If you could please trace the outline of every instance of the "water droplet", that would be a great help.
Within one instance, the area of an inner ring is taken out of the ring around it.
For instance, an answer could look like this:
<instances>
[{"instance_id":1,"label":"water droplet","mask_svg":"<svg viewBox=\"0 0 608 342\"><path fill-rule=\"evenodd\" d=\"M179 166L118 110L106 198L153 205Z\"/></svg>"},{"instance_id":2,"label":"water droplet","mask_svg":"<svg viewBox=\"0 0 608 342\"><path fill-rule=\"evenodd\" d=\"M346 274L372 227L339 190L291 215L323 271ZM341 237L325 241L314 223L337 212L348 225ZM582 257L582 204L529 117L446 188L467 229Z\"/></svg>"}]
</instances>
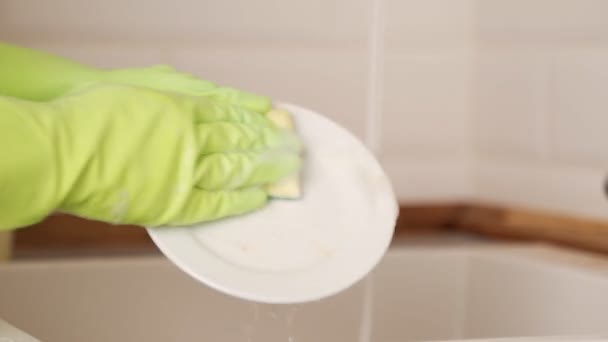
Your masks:
<instances>
[{"instance_id":1,"label":"water droplet","mask_svg":"<svg viewBox=\"0 0 608 342\"><path fill-rule=\"evenodd\" d=\"M246 339L245 342L259 342L257 337L258 331L266 331L267 328L273 329L273 334L278 334L277 337L282 335L282 340L287 339L288 342L295 342L296 340L293 331L295 317L300 308L300 305L270 305L254 303L250 306L252 317L251 323L245 326Z\"/></svg>"}]
</instances>

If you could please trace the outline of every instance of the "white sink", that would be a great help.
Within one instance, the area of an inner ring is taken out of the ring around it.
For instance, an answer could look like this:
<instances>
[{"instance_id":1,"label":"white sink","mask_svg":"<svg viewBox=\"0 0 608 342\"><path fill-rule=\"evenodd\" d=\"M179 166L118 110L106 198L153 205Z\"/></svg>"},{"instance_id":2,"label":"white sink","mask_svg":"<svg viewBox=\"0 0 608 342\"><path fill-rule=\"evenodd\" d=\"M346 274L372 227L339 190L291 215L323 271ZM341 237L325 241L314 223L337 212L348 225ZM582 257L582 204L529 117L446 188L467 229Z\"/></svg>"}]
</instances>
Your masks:
<instances>
[{"instance_id":1,"label":"white sink","mask_svg":"<svg viewBox=\"0 0 608 342\"><path fill-rule=\"evenodd\" d=\"M347 291L324 301L293 307L257 305L222 295L198 283L177 269L162 256L48 261L19 261L0 266L0 318L43 341L204 341L283 342L348 342L363 341L392 342L535 336L608 336L608 260L600 257L570 252L546 246L473 244L457 246L410 246L393 248L370 277Z\"/></svg>"}]
</instances>

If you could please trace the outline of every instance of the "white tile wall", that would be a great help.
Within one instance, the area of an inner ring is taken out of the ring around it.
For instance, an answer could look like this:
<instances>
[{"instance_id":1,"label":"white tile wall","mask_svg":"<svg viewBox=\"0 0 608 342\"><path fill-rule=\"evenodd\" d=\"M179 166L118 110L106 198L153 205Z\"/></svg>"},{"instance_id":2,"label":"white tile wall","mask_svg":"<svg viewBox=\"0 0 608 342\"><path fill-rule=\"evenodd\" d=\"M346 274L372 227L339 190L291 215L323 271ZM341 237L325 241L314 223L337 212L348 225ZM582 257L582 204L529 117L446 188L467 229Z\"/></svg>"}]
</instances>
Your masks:
<instances>
[{"instance_id":1,"label":"white tile wall","mask_svg":"<svg viewBox=\"0 0 608 342\"><path fill-rule=\"evenodd\" d=\"M382 103L383 112L381 142L381 160L392 180L401 202L456 201L470 198L472 194L471 162L472 142L472 81L474 29L474 1L424 0L385 0L384 5L385 45Z\"/></svg>"},{"instance_id":2,"label":"white tile wall","mask_svg":"<svg viewBox=\"0 0 608 342\"><path fill-rule=\"evenodd\" d=\"M517 52L502 49L497 51L493 50L480 50L476 66L476 92L477 104L475 122L476 126L475 135L476 148L483 158L498 154L512 158L535 160L546 156L546 150L545 143L547 110L543 104L546 100L547 76L550 65L546 54L529 52Z\"/></svg>"},{"instance_id":3,"label":"white tile wall","mask_svg":"<svg viewBox=\"0 0 608 342\"><path fill-rule=\"evenodd\" d=\"M509 44L519 46L525 45L534 46L543 46L557 44L585 44L604 43L608 42L608 27L605 14L608 10L608 2L601 0L477 0L477 18L480 40L485 44Z\"/></svg>"},{"instance_id":4,"label":"white tile wall","mask_svg":"<svg viewBox=\"0 0 608 342\"><path fill-rule=\"evenodd\" d=\"M382 103L383 112L381 142L381 160L392 179L401 202L454 201L470 199L473 192L471 175L473 84L474 1L426 0L385 0L385 49Z\"/></svg>"},{"instance_id":5,"label":"white tile wall","mask_svg":"<svg viewBox=\"0 0 608 342\"><path fill-rule=\"evenodd\" d=\"M459 53L390 53L386 56L385 69L385 81L383 99L383 124L381 138L381 159L394 184L396 190L402 202L417 201L457 201L470 198L472 191L470 168L472 142L471 137L471 79L472 55Z\"/></svg>"},{"instance_id":6,"label":"white tile wall","mask_svg":"<svg viewBox=\"0 0 608 342\"><path fill-rule=\"evenodd\" d=\"M440 153L444 155L468 155L471 147L470 134L471 123L472 55L468 53L429 53L407 54L392 53L387 55L385 63L384 110L383 143L388 153L399 151L412 147L421 149L421 153Z\"/></svg>"},{"instance_id":7,"label":"white tile wall","mask_svg":"<svg viewBox=\"0 0 608 342\"><path fill-rule=\"evenodd\" d=\"M163 45L183 41L199 44L234 42L257 45L271 42L329 44L360 42L366 29L367 0L313 0L309 1L291 0L284 1L268 0L249 1L245 0L210 1L182 0L174 2L163 0L110 0L93 3L75 0L58 0L48 5L35 0L6 0L0 6L0 30L17 36L51 40L66 40L145 41Z\"/></svg>"},{"instance_id":8,"label":"white tile wall","mask_svg":"<svg viewBox=\"0 0 608 342\"><path fill-rule=\"evenodd\" d=\"M476 68L476 134L477 166L475 170L476 192L480 200L553 211L560 211L575 215L608 218L608 202L602 193L602 184L608 173L608 144L604 132L608 124L608 118L604 114L608 109L604 88L608 80L607 46L608 42L608 2L599 0L484 0L477 2L478 40L479 63Z\"/></svg>"},{"instance_id":9,"label":"white tile wall","mask_svg":"<svg viewBox=\"0 0 608 342\"><path fill-rule=\"evenodd\" d=\"M474 163L472 158L468 159L458 155L452 156L442 154L437 156L418 150L414 147L399 154L393 154L381 157L382 164L392 181L398 197L403 204L413 203L418 204L425 203L430 204L440 202L460 203L460 201L473 198L474 183L472 178Z\"/></svg>"},{"instance_id":10,"label":"white tile wall","mask_svg":"<svg viewBox=\"0 0 608 342\"><path fill-rule=\"evenodd\" d=\"M608 107L608 102L601 87L608 82L607 50L595 48L575 49L536 49L532 51L523 51L503 47L496 49L481 49L477 66L477 85L476 148L483 158L494 158L498 156L511 160L552 161L556 164L601 167L608 167L608 144L604 138L603 128L608 126L608 119L603 109Z\"/></svg>"},{"instance_id":11,"label":"white tile wall","mask_svg":"<svg viewBox=\"0 0 608 342\"><path fill-rule=\"evenodd\" d=\"M554 116L549 123L552 148L556 159L565 162L603 167L608 171L608 140L606 134L608 127L608 94L607 90L608 82L608 48L600 49L583 49L571 52L559 54L556 58L553 77L550 92L549 107Z\"/></svg>"},{"instance_id":12,"label":"white tile wall","mask_svg":"<svg viewBox=\"0 0 608 342\"><path fill-rule=\"evenodd\" d=\"M478 161L475 170L476 193L477 199L483 203L522 207L536 210L560 213L574 216L578 216L608 220L607 202L603 190L603 186L607 169L573 165L566 165L555 162L531 162L523 160L511 160L498 156L492 159L488 158Z\"/></svg>"},{"instance_id":13,"label":"white tile wall","mask_svg":"<svg viewBox=\"0 0 608 342\"><path fill-rule=\"evenodd\" d=\"M476 0L384 0L386 4L387 16L387 29L386 34L387 44L390 49L406 50L463 48L470 47L475 43L475 12Z\"/></svg>"}]
</instances>

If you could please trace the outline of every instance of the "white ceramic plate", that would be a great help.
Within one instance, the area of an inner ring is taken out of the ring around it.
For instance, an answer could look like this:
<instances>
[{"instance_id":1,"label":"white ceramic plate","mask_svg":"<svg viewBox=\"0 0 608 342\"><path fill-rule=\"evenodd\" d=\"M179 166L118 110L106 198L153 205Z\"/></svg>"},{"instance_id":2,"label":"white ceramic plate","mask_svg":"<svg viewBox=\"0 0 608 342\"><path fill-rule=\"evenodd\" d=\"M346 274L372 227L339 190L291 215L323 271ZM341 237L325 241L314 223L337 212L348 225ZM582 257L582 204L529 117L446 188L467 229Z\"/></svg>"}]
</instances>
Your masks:
<instances>
[{"instance_id":1,"label":"white ceramic plate","mask_svg":"<svg viewBox=\"0 0 608 342\"><path fill-rule=\"evenodd\" d=\"M362 279L380 260L389 246L398 213L397 202L389 181L376 160L360 141L346 130L319 114L290 104L276 104L292 113L298 134L302 137L306 149L305 164L302 177L303 198L299 200L274 200L262 210L249 214L195 226L167 228L151 228L147 231L161 251L182 270L207 285L227 294L251 301L270 303L295 303L316 300L336 294Z\"/></svg>"}]
</instances>

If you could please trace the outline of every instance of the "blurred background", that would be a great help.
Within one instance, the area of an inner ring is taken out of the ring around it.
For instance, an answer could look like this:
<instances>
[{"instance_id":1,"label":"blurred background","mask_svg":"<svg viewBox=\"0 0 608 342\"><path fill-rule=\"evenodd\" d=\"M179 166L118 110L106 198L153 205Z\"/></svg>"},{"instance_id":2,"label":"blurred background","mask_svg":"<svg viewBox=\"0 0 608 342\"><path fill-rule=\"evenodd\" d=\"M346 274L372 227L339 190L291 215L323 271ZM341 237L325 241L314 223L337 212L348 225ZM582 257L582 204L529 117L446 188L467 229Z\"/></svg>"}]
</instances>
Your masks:
<instances>
[{"instance_id":1,"label":"blurred background","mask_svg":"<svg viewBox=\"0 0 608 342\"><path fill-rule=\"evenodd\" d=\"M566 218L587 220L595 227L608 221L608 205L602 187L608 168L608 141L606 137L608 100L604 89L608 79L608 2L601 0L266 0L185 1L141 0L90 2L74 0L58 0L43 3L33 0L3 0L0 4L0 39L68 57L91 65L110 68L136 67L164 63L218 83L256 92L318 110L353 132L375 151L392 180L403 207L401 226L452 226L464 216L479 217L480 206L502 215L523 210L536 221L562 222ZM68 218L52 218L45 231L38 227L22 234L16 246L24 246L40 235L48 248L51 235L61 244L61 239L87 240L81 228L70 234L64 226L97 225ZM90 241L101 241L101 235L139 234L127 229L113 234L104 233L105 226ZM533 229L523 229L523 235L536 236ZM589 238L597 245L598 235ZM608 250L608 241L599 247ZM117 238L124 243L129 237Z\"/></svg>"},{"instance_id":2,"label":"blurred background","mask_svg":"<svg viewBox=\"0 0 608 342\"><path fill-rule=\"evenodd\" d=\"M0 40L47 51L100 67L119 68L166 64L220 84L260 93L319 111L350 130L373 149L392 180L402 206L394 243L424 245L433 241L473 241L485 243L524 240L561 245L598 253L603 261L608 250L608 203L603 189L608 170L608 0L181 0L110 0L95 2L72 0L0 0ZM608 305L608 298L598 296L608 285L592 285L593 291L575 282L551 293L549 284L570 284L559 274L534 282L538 267L520 272L510 266L487 276L493 281L472 287L491 297L504 295L504 317L522 317L521 325L472 328L479 334L463 334L460 316L451 316L451 310L462 302L458 292L469 285L458 281L468 269L467 257L440 250L402 262L389 261L389 269L398 270L424 262L441 275L411 269L401 278L383 268L379 274L389 284L376 287L398 291L409 285L411 297L388 296L378 299L384 306L384 317L406 317L410 331L374 341L418 340L459 336L489 336L493 334L546 333L557 327L584 327L566 332L586 332L585 328L606 326L597 317L607 317L600 305ZM4 259L17 260L108 255L159 254L140 227L115 227L59 215L33 227L3 237ZM330 305L341 313L360 312L349 296L369 290L362 284ZM117 271L122 280L148 266L136 263ZM337 323L342 333L358 325L358 318L347 316ZM110 274L85 271L87 279L101 279L117 286ZM421 309L414 314L389 305L400 301ZM539 322L540 308L556 312L555 320ZM483 321L491 307L478 306L475 321ZM164 286L191 294L198 293L186 285L187 291L165 279ZM523 285L516 289L490 286L515 280ZM213 299L214 306L239 307L235 302ZM147 272L130 283L142 285L153 276ZM567 297L574 292L599 294L585 299ZM423 323L435 319L439 322L449 316L449 322L439 327ZM304 335L324 324L317 321L301 331ZM356 337L346 334L326 340L353 341ZM504 264L478 264L489 272ZM514 312L509 305L514 302L529 304ZM173 310L182 310L185 303L166 304ZM424 308L435 297L441 305ZM560 297L570 301L570 306L556 302ZM178 271L162 268L156 275ZM433 282L447 287L428 287Z\"/></svg>"}]
</instances>

